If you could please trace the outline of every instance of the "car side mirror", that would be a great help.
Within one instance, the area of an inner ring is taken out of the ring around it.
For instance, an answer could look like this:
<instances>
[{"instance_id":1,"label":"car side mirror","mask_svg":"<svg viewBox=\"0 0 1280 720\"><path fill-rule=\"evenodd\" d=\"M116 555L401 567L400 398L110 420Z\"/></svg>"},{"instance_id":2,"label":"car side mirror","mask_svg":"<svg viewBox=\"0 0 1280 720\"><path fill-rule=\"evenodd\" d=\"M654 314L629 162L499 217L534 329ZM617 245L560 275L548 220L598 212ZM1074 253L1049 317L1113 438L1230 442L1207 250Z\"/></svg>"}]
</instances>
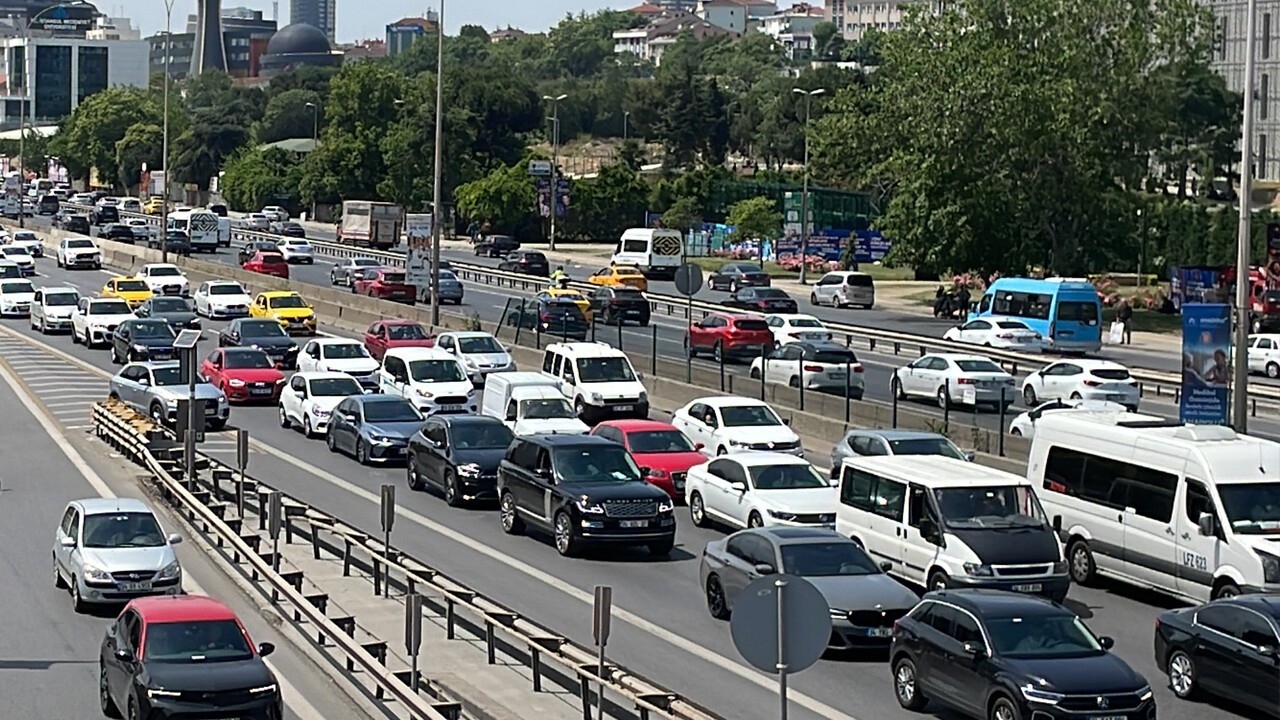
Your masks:
<instances>
[{"instance_id":1,"label":"car side mirror","mask_svg":"<svg viewBox=\"0 0 1280 720\"><path fill-rule=\"evenodd\" d=\"M938 546L943 546L943 538L937 524L932 518L927 517L922 519L919 530L922 538L929 542Z\"/></svg>"},{"instance_id":2,"label":"car side mirror","mask_svg":"<svg viewBox=\"0 0 1280 720\"><path fill-rule=\"evenodd\" d=\"M539 467L534 470L534 475L540 478L547 479L550 475L549 469L545 467Z\"/></svg>"},{"instance_id":3,"label":"car side mirror","mask_svg":"<svg viewBox=\"0 0 1280 720\"><path fill-rule=\"evenodd\" d=\"M138 381L140 385L146 387L151 385L150 379L146 378L140 378Z\"/></svg>"},{"instance_id":4,"label":"car side mirror","mask_svg":"<svg viewBox=\"0 0 1280 720\"><path fill-rule=\"evenodd\" d=\"M173 545L179 544L183 542L183 538L178 534L172 533L167 536L167 540L168 544Z\"/></svg>"},{"instance_id":5,"label":"car side mirror","mask_svg":"<svg viewBox=\"0 0 1280 720\"><path fill-rule=\"evenodd\" d=\"M701 451L706 447L704 443L698 442L694 444L695 450Z\"/></svg>"},{"instance_id":6,"label":"car side mirror","mask_svg":"<svg viewBox=\"0 0 1280 720\"><path fill-rule=\"evenodd\" d=\"M275 369L280 370L284 370L284 366L283 362L278 362L276 363L275 364Z\"/></svg>"},{"instance_id":7,"label":"car side mirror","mask_svg":"<svg viewBox=\"0 0 1280 720\"><path fill-rule=\"evenodd\" d=\"M643 466L639 468L641 477L648 477L652 472L652 468L648 467L643 467Z\"/></svg>"},{"instance_id":8,"label":"car side mirror","mask_svg":"<svg viewBox=\"0 0 1280 720\"><path fill-rule=\"evenodd\" d=\"M987 651L984 644L976 642L966 642L963 646L963 651L975 661L984 660L987 656Z\"/></svg>"},{"instance_id":9,"label":"car side mirror","mask_svg":"<svg viewBox=\"0 0 1280 720\"><path fill-rule=\"evenodd\" d=\"M114 656L120 663L132 663L135 659L133 652L127 649L119 649L115 651Z\"/></svg>"},{"instance_id":10,"label":"car side mirror","mask_svg":"<svg viewBox=\"0 0 1280 720\"><path fill-rule=\"evenodd\" d=\"M1101 647L1105 650L1111 650L1114 646L1115 643L1113 638L1109 636L1104 636L1099 638L1099 643Z\"/></svg>"},{"instance_id":11,"label":"car side mirror","mask_svg":"<svg viewBox=\"0 0 1280 720\"><path fill-rule=\"evenodd\" d=\"M786 426L791 426L792 422L791 418L785 418L782 423Z\"/></svg>"},{"instance_id":12,"label":"car side mirror","mask_svg":"<svg viewBox=\"0 0 1280 720\"><path fill-rule=\"evenodd\" d=\"M730 487L734 490L740 493L745 493L747 488L746 483L742 481L734 481L730 483Z\"/></svg>"},{"instance_id":13,"label":"car side mirror","mask_svg":"<svg viewBox=\"0 0 1280 720\"><path fill-rule=\"evenodd\" d=\"M886 561L879 563L879 567L882 572L888 573L892 568L892 564Z\"/></svg>"},{"instance_id":14,"label":"car side mirror","mask_svg":"<svg viewBox=\"0 0 1280 720\"><path fill-rule=\"evenodd\" d=\"M275 650L274 644L269 642L263 642L258 645L258 652L259 656L264 657L272 654Z\"/></svg>"},{"instance_id":15,"label":"car side mirror","mask_svg":"<svg viewBox=\"0 0 1280 720\"><path fill-rule=\"evenodd\" d=\"M1215 535L1215 523L1213 514L1201 512L1197 521L1200 536L1211 537Z\"/></svg>"},{"instance_id":16,"label":"car side mirror","mask_svg":"<svg viewBox=\"0 0 1280 720\"><path fill-rule=\"evenodd\" d=\"M76 539L73 537L61 537L60 540L60 544L62 547L70 549L76 547L77 543Z\"/></svg>"},{"instance_id":17,"label":"car side mirror","mask_svg":"<svg viewBox=\"0 0 1280 720\"><path fill-rule=\"evenodd\" d=\"M298 396L303 399L307 398L308 394L306 389L301 389L297 391Z\"/></svg>"},{"instance_id":18,"label":"car side mirror","mask_svg":"<svg viewBox=\"0 0 1280 720\"><path fill-rule=\"evenodd\" d=\"M963 453L966 460L970 462L974 462L976 458L976 452L972 451L968 451Z\"/></svg>"},{"instance_id":19,"label":"car side mirror","mask_svg":"<svg viewBox=\"0 0 1280 720\"><path fill-rule=\"evenodd\" d=\"M1052 526L1055 532L1061 532L1063 527L1063 520L1061 515L1055 515L1052 519Z\"/></svg>"},{"instance_id":20,"label":"car side mirror","mask_svg":"<svg viewBox=\"0 0 1280 720\"><path fill-rule=\"evenodd\" d=\"M762 576L772 575L776 572L774 566L768 563L756 563L754 567L755 572Z\"/></svg>"}]
</instances>

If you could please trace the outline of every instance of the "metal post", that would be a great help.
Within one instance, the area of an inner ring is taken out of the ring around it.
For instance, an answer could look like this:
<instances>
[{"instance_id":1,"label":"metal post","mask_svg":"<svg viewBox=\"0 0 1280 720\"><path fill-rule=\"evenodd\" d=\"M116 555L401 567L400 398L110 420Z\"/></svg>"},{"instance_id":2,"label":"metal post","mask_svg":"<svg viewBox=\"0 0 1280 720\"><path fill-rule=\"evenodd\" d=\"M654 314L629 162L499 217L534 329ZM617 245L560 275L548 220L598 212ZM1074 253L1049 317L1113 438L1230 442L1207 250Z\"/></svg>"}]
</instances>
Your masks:
<instances>
[{"instance_id":1,"label":"metal post","mask_svg":"<svg viewBox=\"0 0 1280 720\"><path fill-rule=\"evenodd\" d=\"M631 114L630 111L624 111L624 128L623 126L624 134L624 142L629 139L628 126L629 115Z\"/></svg>"},{"instance_id":2,"label":"metal post","mask_svg":"<svg viewBox=\"0 0 1280 720\"><path fill-rule=\"evenodd\" d=\"M165 0L166 12L166 22L163 103L162 156L163 189L163 198L161 212L161 220L159 229L162 254L162 262L168 262L167 222L168 214L168 205L171 183L169 172L169 87L171 83L170 66L170 58L173 50L172 45L171 19L173 8L176 0Z\"/></svg>"},{"instance_id":3,"label":"metal post","mask_svg":"<svg viewBox=\"0 0 1280 720\"><path fill-rule=\"evenodd\" d=\"M725 351L722 344L719 349L718 356L719 383L720 391L724 393L725 387L725 375L724 371Z\"/></svg>"},{"instance_id":4,"label":"metal post","mask_svg":"<svg viewBox=\"0 0 1280 720\"><path fill-rule=\"evenodd\" d=\"M442 166L443 124L443 81L445 0L440 0L439 15L437 21L437 70L433 181L432 227L433 237L431 252L431 284L430 291L431 325L440 325L440 312L439 289L440 250L444 214L442 210Z\"/></svg>"},{"instance_id":5,"label":"metal post","mask_svg":"<svg viewBox=\"0 0 1280 720\"><path fill-rule=\"evenodd\" d=\"M845 408L845 414L844 421L846 426L849 424L851 411L850 406L850 398L851 368L852 366L850 362L846 362L845 384L844 388Z\"/></svg>"},{"instance_id":6,"label":"metal post","mask_svg":"<svg viewBox=\"0 0 1280 720\"><path fill-rule=\"evenodd\" d=\"M593 312L592 320L590 324L591 332L591 342L596 342L596 334L597 330L596 328L598 321L596 317Z\"/></svg>"},{"instance_id":7,"label":"metal post","mask_svg":"<svg viewBox=\"0 0 1280 720\"><path fill-rule=\"evenodd\" d=\"M807 284L807 270L806 263L809 235L809 160L810 146L808 132L810 119L811 101L813 96L825 93L824 89L819 89L812 91L806 91L800 88L793 88L793 93L805 95L805 112L804 131L805 135L804 150L802 203L799 284Z\"/></svg>"},{"instance_id":8,"label":"metal post","mask_svg":"<svg viewBox=\"0 0 1280 720\"><path fill-rule=\"evenodd\" d=\"M188 410L187 427L193 434L197 426L196 383L197 369L196 349L194 345L189 349L183 351L187 354L188 378ZM194 478L194 462L192 462L190 476Z\"/></svg>"},{"instance_id":9,"label":"metal post","mask_svg":"<svg viewBox=\"0 0 1280 720\"><path fill-rule=\"evenodd\" d=\"M943 407L944 413L944 427L949 430L949 421L951 402L949 377L944 380L944 389L943 387L944 397Z\"/></svg>"},{"instance_id":10,"label":"metal post","mask_svg":"<svg viewBox=\"0 0 1280 720\"><path fill-rule=\"evenodd\" d=\"M1244 349L1248 347L1249 319L1249 272L1250 268L1251 216L1252 142L1254 113L1255 57L1257 0L1247 0L1245 62L1245 78L1241 148L1239 205L1239 223L1236 276L1236 317L1232 409L1234 429L1241 433L1247 432L1248 414L1248 354ZM1265 168L1259 168L1259 175L1265 174Z\"/></svg>"},{"instance_id":11,"label":"metal post","mask_svg":"<svg viewBox=\"0 0 1280 720\"><path fill-rule=\"evenodd\" d=\"M1003 389L1002 392L999 415L999 420L1000 426L999 430L998 453L1000 457L1005 457L1005 430L1006 432L1005 421L1007 405L1004 401Z\"/></svg>"},{"instance_id":12,"label":"metal post","mask_svg":"<svg viewBox=\"0 0 1280 720\"><path fill-rule=\"evenodd\" d=\"M624 349L623 334L623 329L624 321L621 316L618 318L617 333L617 349L621 351Z\"/></svg>"},{"instance_id":13,"label":"metal post","mask_svg":"<svg viewBox=\"0 0 1280 720\"><path fill-rule=\"evenodd\" d=\"M567 315L562 315L562 340L564 343L568 343L567 324ZM594 336L594 322L593 324L593 338Z\"/></svg>"},{"instance_id":14,"label":"metal post","mask_svg":"<svg viewBox=\"0 0 1280 720\"><path fill-rule=\"evenodd\" d=\"M651 375L656 377L657 373L658 336L658 327L656 323L651 325L651 333L652 337L651 346Z\"/></svg>"},{"instance_id":15,"label":"metal post","mask_svg":"<svg viewBox=\"0 0 1280 720\"><path fill-rule=\"evenodd\" d=\"M892 401L892 418L891 427L895 429L898 427L898 413L899 393L891 389Z\"/></svg>"},{"instance_id":16,"label":"metal post","mask_svg":"<svg viewBox=\"0 0 1280 720\"><path fill-rule=\"evenodd\" d=\"M804 359L802 355L799 364L797 382L799 394L799 398L798 402L799 406L799 410L803 412L805 409L805 392Z\"/></svg>"},{"instance_id":17,"label":"metal post","mask_svg":"<svg viewBox=\"0 0 1280 720\"><path fill-rule=\"evenodd\" d=\"M760 357L761 361L760 384L760 401L764 403L766 394L767 355L764 347L762 344Z\"/></svg>"},{"instance_id":18,"label":"metal post","mask_svg":"<svg viewBox=\"0 0 1280 720\"><path fill-rule=\"evenodd\" d=\"M318 121L319 103L306 102L306 106L313 109L313 153L318 147ZM313 223L316 219L316 215L317 201L313 196L309 218Z\"/></svg>"},{"instance_id":19,"label":"metal post","mask_svg":"<svg viewBox=\"0 0 1280 720\"><path fill-rule=\"evenodd\" d=\"M555 96L543 96L543 100L552 101L553 115L551 119L553 125L552 138L553 154L550 181L550 226L549 249L553 253L556 249L556 221L559 191L558 186L559 175L558 164L558 147L560 128L558 117L558 103L567 97L566 93Z\"/></svg>"},{"instance_id":20,"label":"metal post","mask_svg":"<svg viewBox=\"0 0 1280 720\"><path fill-rule=\"evenodd\" d=\"M502 312L496 324L493 336L498 337L505 322L508 316L509 307L513 299L509 297L506 301Z\"/></svg>"},{"instance_id":21,"label":"metal post","mask_svg":"<svg viewBox=\"0 0 1280 720\"><path fill-rule=\"evenodd\" d=\"M787 720L788 714L787 691L787 670L785 645L784 598L784 589L788 582L783 579L779 579L774 582L777 589L778 623L778 660L777 665L779 684L780 720Z\"/></svg>"}]
</instances>

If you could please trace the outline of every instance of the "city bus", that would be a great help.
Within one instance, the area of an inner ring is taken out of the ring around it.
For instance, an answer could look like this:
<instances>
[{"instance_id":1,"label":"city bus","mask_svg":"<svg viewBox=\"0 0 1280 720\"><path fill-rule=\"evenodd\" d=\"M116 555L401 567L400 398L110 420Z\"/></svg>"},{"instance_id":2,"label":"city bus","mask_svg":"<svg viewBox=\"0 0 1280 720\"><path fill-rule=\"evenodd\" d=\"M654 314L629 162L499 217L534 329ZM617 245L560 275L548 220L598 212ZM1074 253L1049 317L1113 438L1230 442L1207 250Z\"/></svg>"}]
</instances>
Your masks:
<instances>
[{"instance_id":1,"label":"city bus","mask_svg":"<svg viewBox=\"0 0 1280 720\"><path fill-rule=\"evenodd\" d=\"M1009 317L1018 319L1045 338L1050 350L1073 353L1097 352L1102 346L1101 307L1096 288L1085 280L1054 278L1041 280L1022 278L999 278L987 289L970 319L981 317Z\"/></svg>"},{"instance_id":2,"label":"city bus","mask_svg":"<svg viewBox=\"0 0 1280 720\"><path fill-rule=\"evenodd\" d=\"M193 252L202 251L215 253L219 244L220 236L220 217L212 212L201 209L195 209L188 211L177 211L169 214L167 228L169 232L179 231L187 234L190 239Z\"/></svg>"}]
</instances>

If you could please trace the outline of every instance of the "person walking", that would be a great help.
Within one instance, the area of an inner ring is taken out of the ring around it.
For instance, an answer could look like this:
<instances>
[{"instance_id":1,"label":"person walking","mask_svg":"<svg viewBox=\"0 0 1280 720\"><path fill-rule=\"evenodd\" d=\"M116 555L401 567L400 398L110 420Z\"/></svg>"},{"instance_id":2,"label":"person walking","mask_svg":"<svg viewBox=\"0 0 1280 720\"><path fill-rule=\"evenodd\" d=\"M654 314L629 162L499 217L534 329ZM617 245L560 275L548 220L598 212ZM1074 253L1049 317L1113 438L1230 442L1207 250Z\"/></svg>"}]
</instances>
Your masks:
<instances>
[{"instance_id":1,"label":"person walking","mask_svg":"<svg viewBox=\"0 0 1280 720\"><path fill-rule=\"evenodd\" d=\"M1131 344L1131 330L1133 311L1131 304L1127 298L1123 298L1117 307L1116 318L1122 325L1122 344Z\"/></svg>"},{"instance_id":2,"label":"person walking","mask_svg":"<svg viewBox=\"0 0 1280 720\"><path fill-rule=\"evenodd\" d=\"M967 282L962 281L957 293L957 303L958 307L957 318L960 324L967 322L970 310L971 296Z\"/></svg>"}]
</instances>

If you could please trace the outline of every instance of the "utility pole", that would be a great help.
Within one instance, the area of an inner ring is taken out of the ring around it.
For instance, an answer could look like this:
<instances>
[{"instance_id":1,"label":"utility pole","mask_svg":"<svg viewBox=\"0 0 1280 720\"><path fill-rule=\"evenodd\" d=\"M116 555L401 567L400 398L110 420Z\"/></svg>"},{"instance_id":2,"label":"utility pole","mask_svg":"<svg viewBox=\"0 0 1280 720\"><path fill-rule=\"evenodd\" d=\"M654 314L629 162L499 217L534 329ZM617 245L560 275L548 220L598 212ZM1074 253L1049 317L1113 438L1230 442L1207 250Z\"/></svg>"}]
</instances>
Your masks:
<instances>
[{"instance_id":1,"label":"utility pole","mask_svg":"<svg viewBox=\"0 0 1280 720\"><path fill-rule=\"evenodd\" d=\"M441 204L442 180L443 108L443 66L444 22L445 0L440 0L440 9L437 21L437 79L435 120L434 175L433 185L431 267L430 294L431 322L433 326L439 325L440 319L439 303L440 255L440 248L442 237L443 214Z\"/></svg>"},{"instance_id":2,"label":"utility pole","mask_svg":"<svg viewBox=\"0 0 1280 720\"><path fill-rule=\"evenodd\" d=\"M312 153L318 149L318 117L319 107L318 103L307 102L306 107L313 109L313 144ZM316 209L317 205L316 200L313 196L309 220L315 222Z\"/></svg>"},{"instance_id":3,"label":"utility pole","mask_svg":"<svg viewBox=\"0 0 1280 720\"><path fill-rule=\"evenodd\" d=\"M567 94L561 94L557 96L543 96L542 100L551 101L553 106L553 114L551 118L553 126L552 136L553 150L553 156L550 183L550 227L549 250L555 252L556 230L556 219L559 193L558 186L559 175L558 166L558 145L560 130L558 115L558 103L567 98Z\"/></svg>"},{"instance_id":4,"label":"utility pole","mask_svg":"<svg viewBox=\"0 0 1280 720\"><path fill-rule=\"evenodd\" d=\"M1257 0L1248 0L1247 7L1245 58L1245 80L1241 148L1239 206L1239 225L1236 279L1233 392L1232 411L1234 428L1239 433L1247 432L1248 414L1248 336L1250 329L1250 281L1251 203L1252 150Z\"/></svg>"},{"instance_id":5,"label":"utility pole","mask_svg":"<svg viewBox=\"0 0 1280 720\"><path fill-rule=\"evenodd\" d=\"M799 280L800 284L807 284L807 257L809 234L809 155L810 150L809 137L809 128L811 105L811 101L814 96L824 94L826 90L821 88L811 91L806 91L801 88L793 88L793 93L804 95L805 103L804 142L804 156L800 255Z\"/></svg>"},{"instance_id":6,"label":"utility pole","mask_svg":"<svg viewBox=\"0 0 1280 720\"><path fill-rule=\"evenodd\" d=\"M165 58L164 66L162 156L163 190L161 212L160 234L162 255L162 262L168 262L168 239L167 222L169 210L168 206L171 180L168 167L169 157L169 90L171 82L170 69L170 61L172 50L171 18L175 0L165 0L166 14Z\"/></svg>"}]
</instances>

